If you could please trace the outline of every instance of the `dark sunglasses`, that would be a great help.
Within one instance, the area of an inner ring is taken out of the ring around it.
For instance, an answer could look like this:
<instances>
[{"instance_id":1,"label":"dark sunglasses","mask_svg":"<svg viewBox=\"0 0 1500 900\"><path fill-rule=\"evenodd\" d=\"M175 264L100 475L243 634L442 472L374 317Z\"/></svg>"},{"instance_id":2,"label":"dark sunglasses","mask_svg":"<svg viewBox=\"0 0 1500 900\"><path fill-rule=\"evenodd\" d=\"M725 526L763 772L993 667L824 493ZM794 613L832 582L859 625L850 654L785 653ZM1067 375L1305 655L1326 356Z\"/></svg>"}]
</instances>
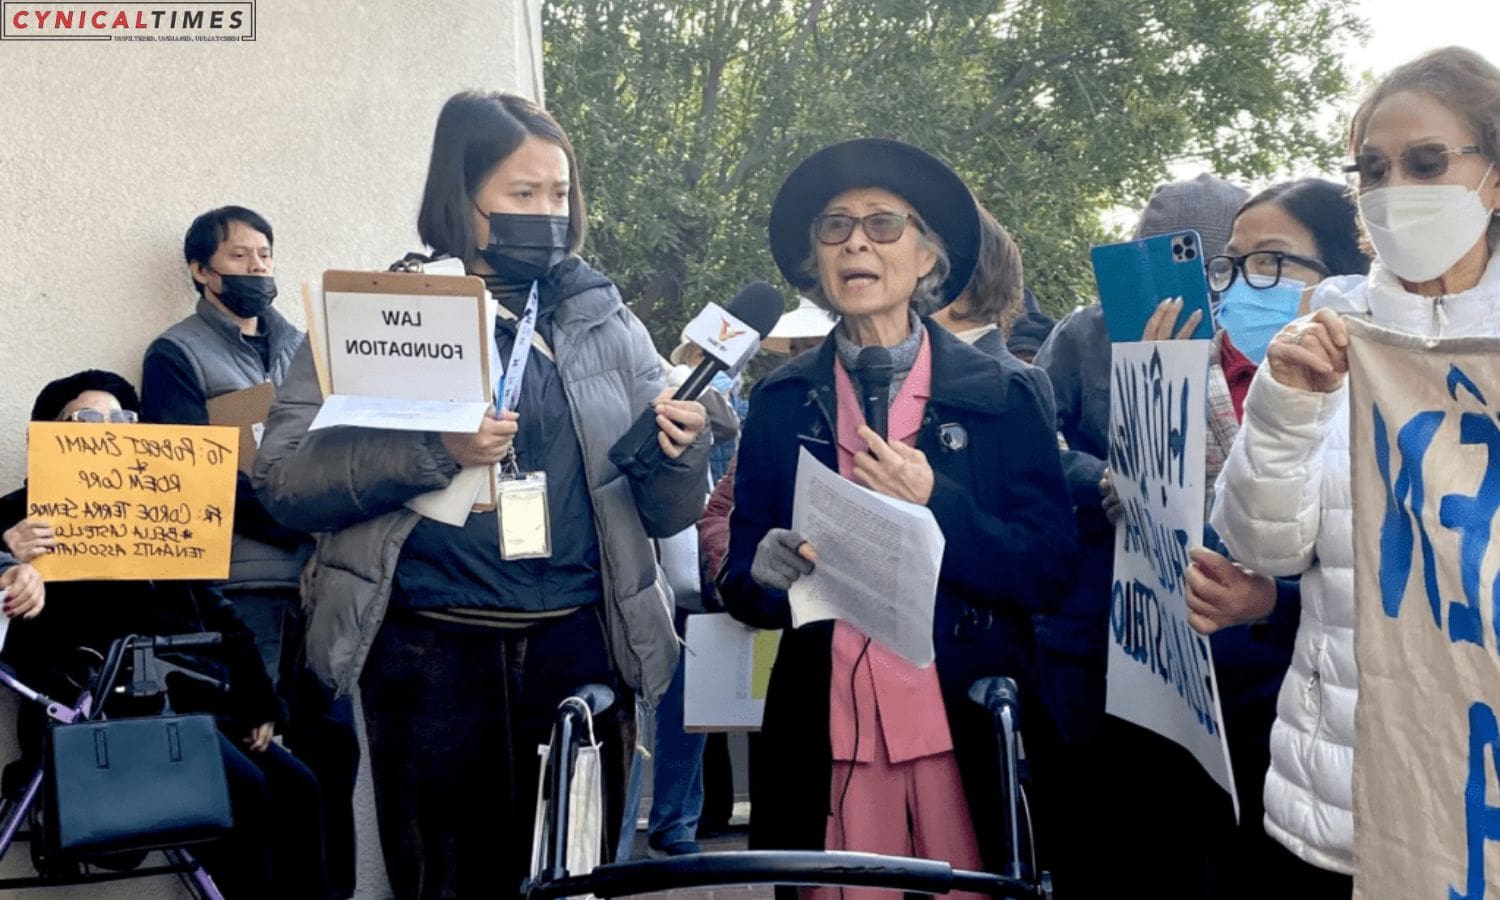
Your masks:
<instances>
[{"instance_id":1,"label":"dark sunglasses","mask_svg":"<svg viewBox=\"0 0 1500 900\"><path fill-rule=\"evenodd\" d=\"M1443 175L1449 170L1450 157L1481 154L1481 148L1473 145L1454 148L1449 148L1441 144L1434 143L1414 146L1403 151L1398 158L1401 169L1407 178L1418 180L1429 180ZM1347 174L1357 174L1360 188L1365 189L1379 185L1388 177L1392 163L1390 157L1377 153L1364 153L1356 156L1351 164L1343 165L1342 170Z\"/></svg>"},{"instance_id":2,"label":"dark sunglasses","mask_svg":"<svg viewBox=\"0 0 1500 900\"><path fill-rule=\"evenodd\" d=\"M871 241L878 243L893 243L901 237L908 219L912 220L919 230L926 230L914 213L878 212L861 217L835 213L819 215L813 221L813 234L820 243L827 245L838 245L849 239L857 223Z\"/></svg>"},{"instance_id":3,"label":"dark sunglasses","mask_svg":"<svg viewBox=\"0 0 1500 900\"><path fill-rule=\"evenodd\" d=\"M90 408L76 410L64 417L64 421L99 424L107 422L118 424L130 424L138 421L138 413L128 410L110 410L107 414L96 409Z\"/></svg>"},{"instance_id":4,"label":"dark sunglasses","mask_svg":"<svg viewBox=\"0 0 1500 900\"><path fill-rule=\"evenodd\" d=\"M1209 259L1206 268L1209 285L1214 291L1222 292L1228 289L1238 274L1242 275L1249 286L1256 289L1268 289L1278 284L1282 278L1284 266L1289 263L1305 268L1325 277L1331 273L1328 267L1321 261L1300 255L1278 251L1259 251L1239 256L1218 255Z\"/></svg>"}]
</instances>

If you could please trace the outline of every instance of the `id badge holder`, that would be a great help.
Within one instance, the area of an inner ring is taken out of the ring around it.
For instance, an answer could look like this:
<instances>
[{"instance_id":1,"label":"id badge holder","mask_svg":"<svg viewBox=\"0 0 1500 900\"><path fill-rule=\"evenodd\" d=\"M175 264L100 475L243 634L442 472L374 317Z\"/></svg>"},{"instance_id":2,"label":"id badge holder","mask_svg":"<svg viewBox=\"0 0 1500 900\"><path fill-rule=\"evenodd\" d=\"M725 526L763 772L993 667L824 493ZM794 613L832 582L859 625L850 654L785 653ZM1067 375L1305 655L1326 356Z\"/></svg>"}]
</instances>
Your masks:
<instances>
[{"instance_id":1,"label":"id badge holder","mask_svg":"<svg viewBox=\"0 0 1500 900\"><path fill-rule=\"evenodd\" d=\"M550 522L545 471L503 475L497 485L497 500L501 557L507 561L551 557Z\"/></svg>"}]
</instances>

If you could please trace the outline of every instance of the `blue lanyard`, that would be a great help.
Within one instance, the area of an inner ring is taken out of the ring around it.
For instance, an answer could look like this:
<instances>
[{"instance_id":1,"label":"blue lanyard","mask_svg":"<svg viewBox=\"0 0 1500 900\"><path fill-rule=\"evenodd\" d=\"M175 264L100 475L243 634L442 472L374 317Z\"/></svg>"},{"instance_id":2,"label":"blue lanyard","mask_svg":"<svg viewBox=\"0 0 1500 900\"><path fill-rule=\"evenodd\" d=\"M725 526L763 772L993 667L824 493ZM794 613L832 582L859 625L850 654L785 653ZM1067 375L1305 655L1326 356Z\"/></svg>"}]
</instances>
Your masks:
<instances>
[{"instance_id":1,"label":"blue lanyard","mask_svg":"<svg viewBox=\"0 0 1500 900\"><path fill-rule=\"evenodd\" d=\"M495 392L497 400L497 411L516 411L535 330L539 307L537 285L533 282L525 309L517 324L514 342L508 365L497 377ZM493 350L492 367L498 363L498 343Z\"/></svg>"}]
</instances>

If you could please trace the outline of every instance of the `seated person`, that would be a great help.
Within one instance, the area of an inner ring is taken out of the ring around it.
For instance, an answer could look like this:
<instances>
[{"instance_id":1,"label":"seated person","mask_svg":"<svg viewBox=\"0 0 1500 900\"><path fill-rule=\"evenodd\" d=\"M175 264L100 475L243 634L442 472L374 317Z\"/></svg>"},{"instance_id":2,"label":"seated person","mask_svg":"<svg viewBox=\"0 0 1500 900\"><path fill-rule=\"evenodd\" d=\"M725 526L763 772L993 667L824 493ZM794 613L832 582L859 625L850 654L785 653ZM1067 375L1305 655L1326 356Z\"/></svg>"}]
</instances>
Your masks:
<instances>
[{"instance_id":1,"label":"seated person","mask_svg":"<svg viewBox=\"0 0 1500 900\"><path fill-rule=\"evenodd\" d=\"M248 630L229 603L208 583L181 581L94 581L54 582L45 586L45 606L39 578L29 563L49 553L56 544L50 522L28 516L27 491L24 487L0 498L0 537L9 556L0 555L0 588L9 588L4 609L13 618L0 657L28 684L61 701L72 702L79 689L70 682L71 661L107 652L112 641L132 634L145 636L218 631L222 643L193 653L195 668L228 682L228 693L172 690L173 706L177 712L207 712L217 717L236 827L229 838L195 850L226 896L264 896L275 890L289 897L325 897L321 800L317 781L308 768L271 739L284 712ZM32 421L133 422L140 408L136 392L126 380L112 373L89 369L48 384L39 395L32 412ZM36 707L27 706L19 726L23 755L34 760L39 754L43 723Z\"/></svg>"}]
</instances>

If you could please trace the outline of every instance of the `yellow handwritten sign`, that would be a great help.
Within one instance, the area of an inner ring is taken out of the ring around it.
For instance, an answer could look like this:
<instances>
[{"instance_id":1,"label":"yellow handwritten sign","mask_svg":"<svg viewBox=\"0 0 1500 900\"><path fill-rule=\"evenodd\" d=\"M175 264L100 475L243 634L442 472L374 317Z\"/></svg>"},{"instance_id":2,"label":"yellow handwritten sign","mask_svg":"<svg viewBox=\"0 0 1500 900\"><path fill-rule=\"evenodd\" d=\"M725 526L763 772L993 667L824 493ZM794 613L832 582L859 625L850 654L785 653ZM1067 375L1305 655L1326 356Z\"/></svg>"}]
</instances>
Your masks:
<instances>
[{"instance_id":1,"label":"yellow handwritten sign","mask_svg":"<svg viewBox=\"0 0 1500 900\"><path fill-rule=\"evenodd\" d=\"M33 563L47 580L176 579L224 579L229 571L239 440L238 429L232 427L52 422L30 424L28 462L28 517L47 521L55 531L56 547Z\"/></svg>"}]
</instances>

